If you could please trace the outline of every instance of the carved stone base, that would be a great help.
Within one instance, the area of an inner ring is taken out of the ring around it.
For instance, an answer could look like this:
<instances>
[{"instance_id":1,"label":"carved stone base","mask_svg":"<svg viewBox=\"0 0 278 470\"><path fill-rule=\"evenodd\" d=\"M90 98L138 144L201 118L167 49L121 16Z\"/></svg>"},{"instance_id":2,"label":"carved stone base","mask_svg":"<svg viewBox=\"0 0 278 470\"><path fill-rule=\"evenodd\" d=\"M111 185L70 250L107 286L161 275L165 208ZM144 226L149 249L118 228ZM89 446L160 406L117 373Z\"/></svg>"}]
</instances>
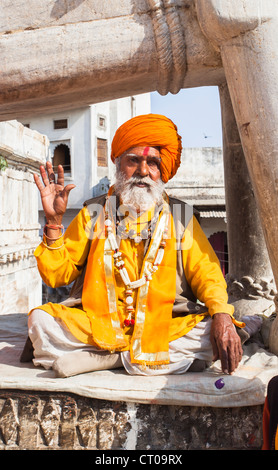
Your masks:
<instances>
[{"instance_id":1,"label":"carved stone base","mask_svg":"<svg viewBox=\"0 0 278 470\"><path fill-rule=\"evenodd\" d=\"M81 397L71 394L37 393L5 390L0 392L0 450L25 450L70 450L74 449L111 450L150 450L235 449L260 449L262 444L262 406L256 406L233 408L223 408L149 405L120 402L112 402Z\"/></svg>"},{"instance_id":2,"label":"carved stone base","mask_svg":"<svg viewBox=\"0 0 278 470\"><path fill-rule=\"evenodd\" d=\"M265 317L268 317L275 312L275 306L274 302L277 292L274 284L273 279L263 278L258 280L253 278L252 276L244 276L240 279L237 279L230 275L227 275L226 277L228 296L229 294L229 302L233 304L235 308L235 314L236 318L241 319L243 315L261 315Z\"/></svg>"}]
</instances>

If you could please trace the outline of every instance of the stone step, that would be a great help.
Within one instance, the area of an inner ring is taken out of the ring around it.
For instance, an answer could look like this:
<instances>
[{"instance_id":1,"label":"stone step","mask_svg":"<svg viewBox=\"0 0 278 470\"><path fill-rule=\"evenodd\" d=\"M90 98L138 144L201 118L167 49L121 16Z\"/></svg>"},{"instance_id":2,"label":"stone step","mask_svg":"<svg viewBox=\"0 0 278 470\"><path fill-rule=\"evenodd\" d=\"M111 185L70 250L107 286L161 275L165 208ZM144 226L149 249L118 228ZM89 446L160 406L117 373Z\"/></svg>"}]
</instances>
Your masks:
<instances>
[{"instance_id":1,"label":"stone step","mask_svg":"<svg viewBox=\"0 0 278 470\"><path fill-rule=\"evenodd\" d=\"M27 392L10 390L1 390L0 395L0 450L143 450L153 451L158 450L260 450L262 445L262 415L263 407L259 405L233 408L217 408L211 407L141 404L94 399L66 393Z\"/></svg>"}]
</instances>

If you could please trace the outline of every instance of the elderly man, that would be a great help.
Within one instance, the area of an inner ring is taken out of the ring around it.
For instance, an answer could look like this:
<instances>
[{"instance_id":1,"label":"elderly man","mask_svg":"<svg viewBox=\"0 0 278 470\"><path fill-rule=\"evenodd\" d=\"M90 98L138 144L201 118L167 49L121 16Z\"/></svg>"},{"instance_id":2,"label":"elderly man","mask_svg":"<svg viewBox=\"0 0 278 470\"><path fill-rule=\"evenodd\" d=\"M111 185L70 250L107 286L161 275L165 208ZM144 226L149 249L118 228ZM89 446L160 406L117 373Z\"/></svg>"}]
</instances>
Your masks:
<instances>
[{"instance_id":1,"label":"elderly man","mask_svg":"<svg viewBox=\"0 0 278 470\"><path fill-rule=\"evenodd\" d=\"M116 180L107 195L88 201L63 234L62 218L66 210L68 196L74 185L64 186L63 168L59 166L57 183L51 164L41 168L42 182L37 174L35 181L40 192L46 219L43 240L35 252L39 271L45 283L53 288L75 282L69 299L60 304L48 303L33 310L29 316L29 334L34 350L34 364L54 369L59 377L95 370L122 367L130 374L150 375L161 374L181 374L187 371L202 370L211 362L220 358L223 372L232 373L237 367L242 357L241 341L235 326L242 327L233 317L233 307L227 303L226 285L217 258L192 212L188 215L188 206L167 196L164 189L165 183L174 176L180 164L181 139L174 124L165 116L151 114L134 117L118 128L112 143L111 157L116 166ZM183 217L173 216L178 205L179 212Z\"/></svg>"}]
</instances>

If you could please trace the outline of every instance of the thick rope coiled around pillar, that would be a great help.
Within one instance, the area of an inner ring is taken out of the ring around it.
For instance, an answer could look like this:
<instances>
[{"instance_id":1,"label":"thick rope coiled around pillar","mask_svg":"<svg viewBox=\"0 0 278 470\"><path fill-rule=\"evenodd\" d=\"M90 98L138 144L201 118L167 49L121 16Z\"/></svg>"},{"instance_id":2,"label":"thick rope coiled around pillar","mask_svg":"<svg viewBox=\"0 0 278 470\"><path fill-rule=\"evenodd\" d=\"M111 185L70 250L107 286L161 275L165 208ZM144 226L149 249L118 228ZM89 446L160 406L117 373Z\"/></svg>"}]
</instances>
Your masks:
<instances>
[{"instance_id":1,"label":"thick rope coiled around pillar","mask_svg":"<svg viewBox=\"0 0 278 470\"><path fill-rule=\"evenodd\" d=\"M158 83L157 90L161 95L165 95L169 92L175 94L179 92L182 87L186 73L186 46L182 27L177 6L173 0L148 0L150 8L155 37L158 61L159 66L158 75Z\"/></svg>"}]
</instances>

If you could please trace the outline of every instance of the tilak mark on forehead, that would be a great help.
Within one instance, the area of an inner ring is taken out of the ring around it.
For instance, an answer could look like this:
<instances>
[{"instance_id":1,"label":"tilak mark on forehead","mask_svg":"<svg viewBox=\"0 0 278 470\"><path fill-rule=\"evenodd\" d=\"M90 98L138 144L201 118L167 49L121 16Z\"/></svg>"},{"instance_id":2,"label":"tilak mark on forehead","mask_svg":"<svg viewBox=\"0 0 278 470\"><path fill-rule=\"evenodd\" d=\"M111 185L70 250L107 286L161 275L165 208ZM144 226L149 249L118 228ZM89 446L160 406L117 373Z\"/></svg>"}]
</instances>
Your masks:
<instances>
[{"instance_id":1,"label":"tilak mark on forehead","mask_svg":"<svg viewBox=\"0 0 278 470\"><path fill-rule=\"evenodd\" d=\"M150 148L151 147L145 147L143 151L143 155L146 156L148 155Z\"/></svg>"}]
</instances>

